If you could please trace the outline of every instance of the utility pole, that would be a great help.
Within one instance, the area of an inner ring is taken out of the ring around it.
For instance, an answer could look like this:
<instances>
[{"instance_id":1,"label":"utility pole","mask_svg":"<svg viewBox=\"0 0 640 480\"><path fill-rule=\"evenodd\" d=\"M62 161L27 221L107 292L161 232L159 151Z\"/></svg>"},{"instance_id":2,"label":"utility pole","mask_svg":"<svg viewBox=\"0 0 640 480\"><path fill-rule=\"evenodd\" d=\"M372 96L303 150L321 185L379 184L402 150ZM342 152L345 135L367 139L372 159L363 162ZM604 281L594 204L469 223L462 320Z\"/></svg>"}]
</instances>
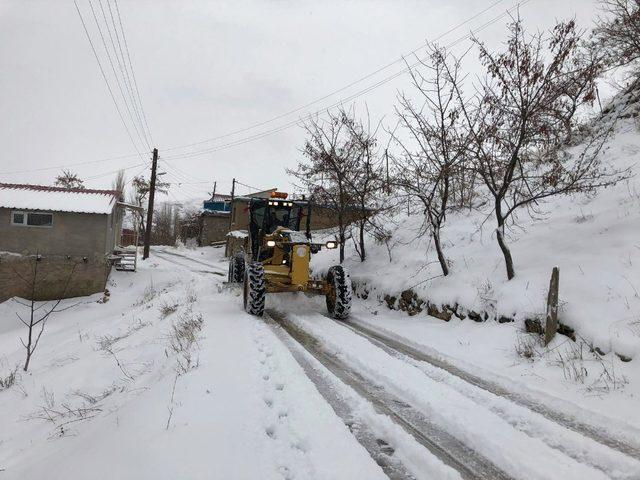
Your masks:
<instances>
[{"instance_id":1,"label":"utility pole","mask_svg":"<svg viewBox=\"0 0 640 480\"><path fill-rule=\"evenodd\" d=\"M153 156L151 174L147 215L146 227L144 241L143 260L149 257L151 235L155 193L158 152L157 148L154 148L153 152Z\"/></svg>"},{"instance_id":2,"label":"utility pole","mask_svg":"<svg viewBox=\"0 0 640 480\"><path fill-rule=\"evenodd\" d=\"M217 181L214 181L213 190L211 200L214 201L215 201L215 197L216 191Z\"/></svg>"},{"instance_id":3,"label":"utility pole","mask_svg":"<svg viewBox=\"0 0 640 480\"><path fill-rule=\"evenodd\" d=\"M230 215L229 229L230 231L233 224L233 217L234 211L233 207L235 194L235 185L236 181L233 177L231 194Z\"/></svg>"}]
</instances>

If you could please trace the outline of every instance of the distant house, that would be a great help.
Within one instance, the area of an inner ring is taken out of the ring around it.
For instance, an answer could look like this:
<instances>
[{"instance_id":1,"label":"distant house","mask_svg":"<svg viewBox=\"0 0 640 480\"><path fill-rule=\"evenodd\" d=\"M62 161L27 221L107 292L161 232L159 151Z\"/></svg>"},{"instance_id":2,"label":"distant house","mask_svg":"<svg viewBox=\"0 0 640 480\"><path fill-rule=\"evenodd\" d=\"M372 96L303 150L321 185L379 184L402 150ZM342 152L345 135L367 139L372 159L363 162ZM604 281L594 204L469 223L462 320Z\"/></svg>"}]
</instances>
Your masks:
<instances>
[{"instance_id":1,"label":"distant house","mask_svg":"<svg viewBox=\"0 0 640 480\"><path fill-rule=\"evenodd\" d=\"M121 236L122 213L117 192L111 190L71 189L34 185L0 183L0 302L14 296L29 298L33 290L38 300L86 295L104 290L111 266L111 255ZM37 255L39 259L35 289L30 282L33 276L33 262Z\"/></svg>"},{"instance_id":2,"label":"distant house","mask_svg":"<svg viewBox=\"0 0 640 480\"><path fill-rule=\"evenodd\" d=\"M226 235L229 231L232 211L237 202L232 202L232 197L229 195L216 194L214 198L204 201L199 221L199 244L202 246L210 245L217 242L222 242L226 240ZM261 197L268 198L275 189L272 189L253 193L248 196L255 197Z\"/></svg>"}]
</instances>

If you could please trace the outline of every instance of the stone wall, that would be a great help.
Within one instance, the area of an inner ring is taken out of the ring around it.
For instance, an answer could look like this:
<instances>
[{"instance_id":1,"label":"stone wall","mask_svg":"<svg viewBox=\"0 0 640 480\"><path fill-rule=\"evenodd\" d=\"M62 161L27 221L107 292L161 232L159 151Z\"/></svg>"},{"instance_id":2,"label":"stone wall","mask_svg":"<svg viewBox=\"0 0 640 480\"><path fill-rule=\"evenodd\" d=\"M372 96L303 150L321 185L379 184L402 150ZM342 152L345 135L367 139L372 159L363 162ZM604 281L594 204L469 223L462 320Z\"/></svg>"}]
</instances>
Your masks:
<instances>
[{"instance_id":1,"label":"stone wall","mask_svg":"<svg viewBox=\"0 0 640 480\"><path fill-rule=\"evenodd\" d=\"M227 214L222 215L208 214L203 214L201 218L200 236L199 241L201 246L206 246L210 245L214 242L218 242L225 241L229 228L229 215Z\"/></svg>"},{"instance_id":2,"label":"stone wall","mask_svg":"<svg viewBox=\"0 0 640 480\"><path fill-rule=\"evenodd\" d=\"M0 302L15 296L30 299L34 291L34 300L48 300L84 296L104 291L110 269L110 265L101 257L90 257L58 255L52 256L42 255L38 262L34 255L28 256L4 254L0 256Z\"/></svg>"},{"instance_id":3,"label":"stone wall","mask_svg":"<svg viewBox=\"0 0 640 480\"><path fill-rule=\"evenodd\" d=\"M336 227L338 223L336 214L326 207L316 205L312 205L311 224L311 230L321 230ZM358 211L354 209L346 212L345 224L353 223L358 217Z\"/></svg>"}]
</instances>

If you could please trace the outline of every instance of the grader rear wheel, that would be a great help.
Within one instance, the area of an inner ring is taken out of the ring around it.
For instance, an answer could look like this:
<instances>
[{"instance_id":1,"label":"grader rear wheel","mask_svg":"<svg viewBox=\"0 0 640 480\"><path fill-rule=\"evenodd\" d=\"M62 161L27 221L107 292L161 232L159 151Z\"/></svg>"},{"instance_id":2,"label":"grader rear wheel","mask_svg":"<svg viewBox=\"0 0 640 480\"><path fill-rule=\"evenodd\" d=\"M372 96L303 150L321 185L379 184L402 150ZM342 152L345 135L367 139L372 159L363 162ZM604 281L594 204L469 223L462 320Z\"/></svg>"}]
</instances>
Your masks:
<instances>
[{"instance_id":1,"label":"grader rear wheel","mask_svg":"<svg viewBox=\"0 0 640 480\"><path fill-rule=\"evenodd\" d=\"M259 262L253 262L246 265L244 273L244 283L243 287L244 299L244 308L247 313L257 316L263 315L265 305L266 289L265 275L263 265Z\"/></svg>"},{"instance_id":2,"label":"grader rear wheel","mask_svg":"<svg viewBox=\"0 0 640 480\"><path fill-rule=\"evenodd\" d=\"M351 288L351 281L349 276L344 267L337 265L330 268L327 275L327 283L328 288L326 296L326 303L329 314L334 318L340 320L346 319L350 315L352 293Z\"/></svg>"},{"instance_id":3,"label":"grader rear wheel","mask_svg":"<svg viewBox=\"0 0 640 480\"><path fill-rule=\"evenodd\" d=\"M241 254L237 254L231 257L229 261L228 280L231 283L239 283L243 281L245 266L244 258Z\"/></svg>"}]
</instances>

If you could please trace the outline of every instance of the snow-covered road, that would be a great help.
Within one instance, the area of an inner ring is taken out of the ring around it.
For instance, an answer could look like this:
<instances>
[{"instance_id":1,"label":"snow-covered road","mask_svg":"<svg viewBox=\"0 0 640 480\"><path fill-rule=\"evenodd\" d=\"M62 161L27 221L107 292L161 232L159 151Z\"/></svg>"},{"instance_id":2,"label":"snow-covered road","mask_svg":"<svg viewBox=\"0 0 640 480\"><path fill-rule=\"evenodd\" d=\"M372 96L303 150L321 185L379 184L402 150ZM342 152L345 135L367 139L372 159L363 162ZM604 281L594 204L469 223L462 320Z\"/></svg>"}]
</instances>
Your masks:
<instances>
[{"instance_id":1,"label":"snow-covered road","mask_svg":"<svg viewBox=\"0 0 640 480\"><path fill-rule=\"evenodd\" d=\"M222 285L226 268L221 249L194 250L156 249L137 273L115 272L110 282L111 299L99 304L93 298L60 314L49 324L30 373L21 375L18 385L0 393L0 478L239 479L436 479L482 478L545 479L640 479L640 432L635 425L580 410L568 400L535 394L503 381L502 377L464 368L437 350L394 329L395 319L373 314L356 304L354 319L342 324L325 316L321 299L287 294L269 297L266 318L251 317L242 311L239 289ZM182 320L202 317L202 329L187 372L177 375L179 362L187 358L169 348L172 333ZM21 361L19 325L7 326L16 304L0 303L2 370Z\"/></svg>"},{"instance_id":2,"label":"snow-covered road","mask_svg":"<svg viewBox=\"0 0 640 480\"><path fill-rule=\"evenodd\" d=\"M398 425L421 446L465 478L551 478L559 475L569 478L637 478L640 473L640 431L630 426L612 430L605 419L568 412L546 405L545 399L510 390L497 382L474 375L446 362L437 352L427 352L403 338L370 325L365 318L353 318L347 323L336 322L317 310L312 302L304 302L301 309L274 299L267 318L285 332L278 335L295 352L295 346L287 339L286 334L325 369L324 376L313 379L316 387L327 398L326 385L333 383L333 388L349 388L377 412ZM333 405L334 410L348 423L358 412L343 403L342 407ZM401 443L397 437L383 438L380 428L369 427L385 446ZM380 452L358 439L380 464ZM296 358L303 367L307 361L299 350ZM403 453L394 451L401 466ZM402 467L391 464L386 473ZM340 414L340 409L349 411L350 415ZM300 313L311 306L315 311ZM415 470L415 464L406 470Z\"/></svg>"},{"instance_id":3,"label":"snow-covered road","mask_svg":"<svg viewBox=\"0 0 640 480\"><path fill-rule=\"evenodd\" d=\"M607 432L604 426L597 430L579 431L582 426L578 420L567 418L561 413L539 405L539 413L524 405L520 395L509 394L500 388L500 395L478 386L423 360L418 361L402 353L397 348L380 348L375 342L319 313L298 313L285 317L295 328L288 327L284 321L278 322L295 337L297 329L307 337L298 336L300 341L318 349L366 382L375 386L366 393L371 397L377 394L373 401L384 399L387 392L406 403L406 410L421 412L442 431L446 432L513 478L638 478L640 467L637 457L637 437L632 437L630 430L626 439L618 432ZM451 443L444 448L451 455L464 454L464 450ZM413 427L428 435L433 435L428 426ZM453 458L454 463L469 464L470 458ZM498 478L496 472L479 478ZM447 437L439 442L452 442ZM401 350L411 350L402 345ZM598 440L589 437L592 433ZM407 415L400 414L404 420Z\"/></svg>"}]
</instances>

